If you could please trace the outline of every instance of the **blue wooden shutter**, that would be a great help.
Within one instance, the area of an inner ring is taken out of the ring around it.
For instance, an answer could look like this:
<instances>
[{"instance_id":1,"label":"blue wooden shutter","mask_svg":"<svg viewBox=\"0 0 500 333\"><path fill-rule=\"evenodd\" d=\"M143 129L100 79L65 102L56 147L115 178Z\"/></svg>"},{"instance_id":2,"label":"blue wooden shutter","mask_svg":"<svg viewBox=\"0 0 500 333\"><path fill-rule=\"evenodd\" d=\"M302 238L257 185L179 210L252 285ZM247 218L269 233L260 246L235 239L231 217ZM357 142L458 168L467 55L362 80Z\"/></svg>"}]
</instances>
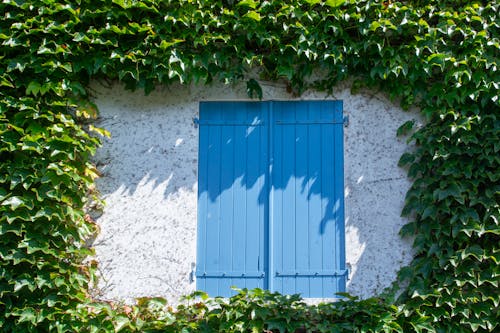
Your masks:
<instances>
[{"instance_id":1,"label":"blue wooden shutter","mask_svg":"<svg viewBox=\"0 0 500 333\"><path fill-rule=\"evenodd\" d=\"M274 102L272 106L273 119L272 134L272 157L271 224L272 232L270 288L284 294L300 293L304 297L334 297L336 292L345 291L347 272L345 268L344 235L343 176L343 129L342 104L338 101L303 101L299 102Z\"/></svg>"},{"instance_id":2,"label":"blue wooden shutter","mask_svg":"<svg viewBox=\"0 0 500 333\"><path fill-rule=\"evenodd\" d=\"M254 102L208 102L200 104L199 135L199 176L197 274L197 288L205 291L212 296L228 296L234 293L229 286L236 286L242 288L267 288L265 272L265 235L268 218L268 186L267 181L268 167L268 125L266 104Z\"/></svg>"},{"instance_id":3,"label":"blue wooden shutter","mask_svg":"<svg viewBox=\"0 0 500 333\"><path fill-rule=\"evenodd\" d=\"M301 293L303 297L333 297L336 292L344 291L347 275L345 267L344 239L342 102L336 101L305 101L273 102L204 102L200 104L199 179L198 224L197 288L206 291L212 296L228 296L232 294L230 287L234 285L241 288L265 288L285 294Z\"/></svg>"}]
</instances>

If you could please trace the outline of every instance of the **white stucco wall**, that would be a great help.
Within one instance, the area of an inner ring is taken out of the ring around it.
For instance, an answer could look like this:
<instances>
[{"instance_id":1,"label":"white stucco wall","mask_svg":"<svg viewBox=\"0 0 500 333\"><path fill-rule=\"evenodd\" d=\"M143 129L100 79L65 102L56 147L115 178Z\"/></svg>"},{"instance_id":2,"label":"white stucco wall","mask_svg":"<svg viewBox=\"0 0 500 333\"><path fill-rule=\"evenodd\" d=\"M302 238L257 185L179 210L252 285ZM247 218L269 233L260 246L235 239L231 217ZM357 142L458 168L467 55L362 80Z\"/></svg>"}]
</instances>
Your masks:
<instances>
[{"instance_id":1,"label":"white stucco wall","mask_svg":"<svg viewBox=\"0 0 500 333\"><path fill-rule=\"evenodd\" d=\"M100 298L129 301L140 296L164 296L174 305L180 296L195 290L195 283L190 276L196 260L197 187L197 153L198 131L191 120L197 116L199 100L247 100L244 86L185 86L162 87L145 97L143 91L129 92L119 86L105 87L96 82L93 88L101 117L97 124L111 132L111 139L106 139L94 158L103 175L98 182L98 189L107 203L103 213L97 220L102 230L94 244L97 259L100 263ZM399 216L409 184L404 171L397 167L397 162L402 153L408 149L404 139L396 138L396 130L403 122L416 117L415 113L404 112L381 94L363 93L351 96L348 85L337 87L331 99L344 100L344 114L349 116L349 125L344 129L345 151L346 260L351 271L347 288L350 293L363 297L375 295L391 284L399 268L409 263L412 256L410 241L401 239L397 233L406 220ZM283 85L263 83L264 99L291 99ZM326 94L310 92L303 95L301 99L324 99Z\"/></svg>"}]
</instances>

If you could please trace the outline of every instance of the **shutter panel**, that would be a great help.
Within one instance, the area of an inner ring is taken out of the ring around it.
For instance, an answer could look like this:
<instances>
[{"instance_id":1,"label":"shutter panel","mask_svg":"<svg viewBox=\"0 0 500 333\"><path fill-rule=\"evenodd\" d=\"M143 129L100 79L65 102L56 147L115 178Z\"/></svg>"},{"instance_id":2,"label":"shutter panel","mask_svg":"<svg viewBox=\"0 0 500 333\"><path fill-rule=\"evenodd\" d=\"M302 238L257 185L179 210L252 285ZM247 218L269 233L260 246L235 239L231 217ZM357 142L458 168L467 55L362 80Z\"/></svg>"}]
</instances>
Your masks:
<instances>
[{"instance_id":1,"label":"shutter panel","mask_svg":"<svg viewBox=\"0 0 500 333\"><path fill-rule=\"evenodd\" d=\"M342 103L337 101L310 101L306 102L273 102L272 153L272 184L271 195L272 209L271 224L273 239L271 259L273 266L270 274L272 289L284 294L300 293L304 297L334 297L334 293L344 291L346 277L344 247L343 162Z\"/></svg>"},{"instance_id":2,"label":"shutter panel","mask_svg":"<svg viewBox=\"0 0 500 333\"><path fill-rule=\"evenodd\" d=\"M265 281L265 231L268 219L268 186L267 182L268 166L268 140L267 104L252 102L223 102L211 103L200 103L198 211L197 288L205 291L212 296L229 296L234 293L229 286L236 286L240 288L267 288Z\"/></svg>"}]
</instances>

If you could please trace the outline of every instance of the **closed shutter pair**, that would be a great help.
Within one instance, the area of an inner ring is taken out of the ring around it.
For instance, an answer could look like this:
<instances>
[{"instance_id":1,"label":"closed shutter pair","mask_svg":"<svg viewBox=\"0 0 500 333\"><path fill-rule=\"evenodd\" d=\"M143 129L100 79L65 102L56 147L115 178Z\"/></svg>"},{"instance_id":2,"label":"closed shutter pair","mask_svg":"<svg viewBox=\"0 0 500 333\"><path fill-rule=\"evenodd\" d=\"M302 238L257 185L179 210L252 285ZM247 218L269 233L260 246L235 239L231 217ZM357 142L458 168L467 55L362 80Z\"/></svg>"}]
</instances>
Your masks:
<instances>
[{"instance_id":1,"label":"closed shutter pair","mask_svg":"<svg viewBox=\"0 0 500 333\"><path fill-rule=\"evenodd\" d=\"M304 297L335 297L335 293L345 291L347 272L345 266L343 180L343 128L342 103L338 101L267 101L263 102L200 102L198 192L198 239L196 276L198 289L206 291L212 296L229 296L234 293L230 287L267 289L285 294L299 293Z\"/></svg>"}]
</instances>

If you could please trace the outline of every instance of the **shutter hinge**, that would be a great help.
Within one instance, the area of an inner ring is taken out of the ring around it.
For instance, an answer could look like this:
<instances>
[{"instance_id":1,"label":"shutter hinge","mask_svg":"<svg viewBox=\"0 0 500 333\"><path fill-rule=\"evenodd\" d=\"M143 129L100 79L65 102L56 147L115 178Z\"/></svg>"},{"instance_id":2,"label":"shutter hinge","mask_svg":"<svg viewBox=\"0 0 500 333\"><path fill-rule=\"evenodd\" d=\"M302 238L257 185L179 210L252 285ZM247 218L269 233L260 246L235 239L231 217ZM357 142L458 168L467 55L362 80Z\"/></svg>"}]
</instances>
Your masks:
<instances>
[{"instance_id":1,"label":"shutter hinge","mask_svg":"<svg viewBox=\"0 0 500 333\"><path fill-rule=\"evenodd\" d=\"M343 117L343 121L344 127L348 127L349 123L349 117L350 116L346 115Z\"/></svg>"},{"instance_id":2,"label":"shutter hinge","mask_svg":"<svg viewBox=\"0 0 500 333\"><path fill-rule=\"evenodd\" d=\"M193 283L195 280L195 267L196 267L195 263L191 263L191 270L189 274L189 283Z\"/></svg>"},{"instance_id":3,"label":"shutter hinge","mask_svg":"<svg viewBox=\"0 0 500 333\"><path fill-rule=\"evenodd\" d=\"M275 276L278 277L339 277L346 276L348 279L349 272L347 268L342 270L315 270L293 271L284 271L282 272L276 271Z\"/></svg>"},{"instance_id":4,"label":"shutter hinge","mask_svg":"<svg viewBox=\"0 0 500 333\"><path fill-rule=\"evenodd\" d=\"M199 124L199 119L195 117L193 118L192 119L192 120L194 128L198 128Z\"/></svg>"}]
</instances>

